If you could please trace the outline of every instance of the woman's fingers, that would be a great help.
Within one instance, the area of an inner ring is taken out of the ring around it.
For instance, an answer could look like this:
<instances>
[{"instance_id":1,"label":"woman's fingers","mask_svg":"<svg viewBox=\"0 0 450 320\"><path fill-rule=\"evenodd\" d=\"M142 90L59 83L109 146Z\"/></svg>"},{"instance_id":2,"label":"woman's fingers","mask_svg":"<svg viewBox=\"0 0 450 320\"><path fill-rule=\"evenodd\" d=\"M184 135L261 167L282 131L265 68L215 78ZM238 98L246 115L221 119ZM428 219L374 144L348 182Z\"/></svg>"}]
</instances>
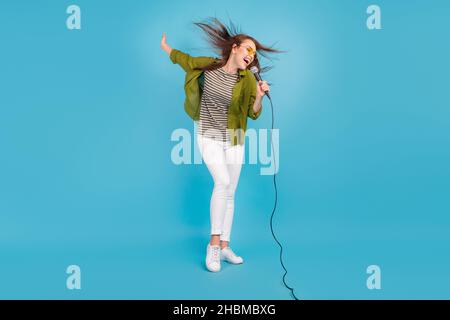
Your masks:
<instances>
[{"instance_id":1,"label":"woman's fingers","mask_svg":"<svg viewBox=\"0 0 450 320\"><path fill-rule=\"evenodd\" d=\"M162 37L161 41L161 45L163 48L167 46L166 35L166 34L164 31Z\"/></svg>"},{"instance_id":2,"label":"woman's fingers","mask_svg":"<svg viewBox=\"0 0 450 320\"><path fill-rule=\"evenodd\" d=\"M163 32L161 42L161 48L169 55L171 54L172 48L167 44L166 39L166 34L167 33Z\"/></svg>"},{"instance_id":3,"label":"woman's fingers","mask_svg":"<svg viewBox=\"0 0 450 320\"><path fill-rule=\"evenodd\" d=\"M258 82L260 87L263 91L270 91L270 88L266 81L259 80L261 81Z\"/></svg>"}]
</instances>

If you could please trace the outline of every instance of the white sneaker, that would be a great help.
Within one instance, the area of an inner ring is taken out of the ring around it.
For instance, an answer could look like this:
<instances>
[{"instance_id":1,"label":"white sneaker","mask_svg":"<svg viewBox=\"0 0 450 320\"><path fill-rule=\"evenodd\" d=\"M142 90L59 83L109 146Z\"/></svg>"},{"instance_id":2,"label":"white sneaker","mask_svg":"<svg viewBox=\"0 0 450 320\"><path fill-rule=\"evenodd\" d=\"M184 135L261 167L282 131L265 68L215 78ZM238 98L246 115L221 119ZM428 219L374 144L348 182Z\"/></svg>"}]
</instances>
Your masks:
<instances>
[{"instance_id":1,"label":"white sneaker","mask_svg":"<svg viewBox=\"0 0 450 320\"><path fill-rule=\"evenodd\" d=\"M235 254L230 247L227 247L223 249L222 248L220 253L221 259L233 264L239 264L243 263L243 258Z\"/></svg>"},{"instance_id":2,"label":"white sneaker","mask_svg":"<svg viewBox=\"0 0 450 320\"><path fill-rule=\"evenodd\" d=\"M206 265L207 269L212 272L216 272L220 271L221 267L220 262L220 246L218 245L210 245L209 242L207 246Z\"/></svg>"}]
</instances>

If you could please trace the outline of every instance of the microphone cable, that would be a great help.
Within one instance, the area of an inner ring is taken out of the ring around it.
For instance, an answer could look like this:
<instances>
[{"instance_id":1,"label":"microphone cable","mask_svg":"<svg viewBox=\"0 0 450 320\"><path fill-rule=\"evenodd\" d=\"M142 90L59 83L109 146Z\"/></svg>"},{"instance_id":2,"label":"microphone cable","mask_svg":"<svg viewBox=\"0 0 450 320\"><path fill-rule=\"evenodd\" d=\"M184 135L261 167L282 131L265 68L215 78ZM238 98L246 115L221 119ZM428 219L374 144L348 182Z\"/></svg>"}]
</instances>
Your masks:
<instances>
[{"instance_id":1,"label":"microphone cable","mask_svg":"<svg viewBox=\"0 0 450 320\"><path fill-rule=\"evenodd\" d=\"M286 288L290 290L292 295L295 300L300 300L296 296L294 292L294 288L293 288L286 284L285 278L287 274L287 270L283 262L282 255L283 251L283 247L277 238L274 232L273 227L273 218L277 205L278 197L278 193L276 181L277 170L276 165L276 158L274 149L273 144L272 134L274 127L274 110L272 102L270 95L266 94L266 95L270 102L271 108L272 119L271 128L270 139L273 158L274 158L275 172L273 175L273 183L275 191L275 201L273 210L271 214L270 221L270 227L272 235L275 240L280 248L280 253L279 258L281 265L285 272L282 279L283 283Z\"/></svg>"}]
</instances>

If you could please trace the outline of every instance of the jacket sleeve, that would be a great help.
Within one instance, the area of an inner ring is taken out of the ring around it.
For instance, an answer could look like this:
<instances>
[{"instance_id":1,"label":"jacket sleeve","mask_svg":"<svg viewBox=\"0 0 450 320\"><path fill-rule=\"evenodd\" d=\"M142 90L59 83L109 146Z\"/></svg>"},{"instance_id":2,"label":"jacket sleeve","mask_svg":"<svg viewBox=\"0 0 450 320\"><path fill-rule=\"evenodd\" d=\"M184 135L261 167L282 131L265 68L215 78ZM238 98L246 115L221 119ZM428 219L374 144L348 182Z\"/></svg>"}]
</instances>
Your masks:
<instances>
[{"instance_id":1,"label":"jacket sleeve","mask_svg":"<svg viewBox=\"0 0 450 320\"><path fill-rule=\"evenodd\" d=\"M255 120L261 115L263 107L261 102L261 108L255 113L253 109L253 106L256 99L257 90L256 85L256 81L254 81L254 78L252 74L251 79L249 86L250 85L251 94L250 96L248 110L248 117L249 117L254 120Z\"/></svg>"},{"instance_id":2,"label":"jacket sleeve","mask_svg":"<svg viewBox=\"0 0 450 320\"><path fill-rule=\"evenodd\" d=\"M218 60L214 58L210 57L193 57L181 51L176 49L172 49L170 56L171 61L175 64L179 64L185 72L191 71L197 68L202 68Z\"/></svg>"}]
</instances>

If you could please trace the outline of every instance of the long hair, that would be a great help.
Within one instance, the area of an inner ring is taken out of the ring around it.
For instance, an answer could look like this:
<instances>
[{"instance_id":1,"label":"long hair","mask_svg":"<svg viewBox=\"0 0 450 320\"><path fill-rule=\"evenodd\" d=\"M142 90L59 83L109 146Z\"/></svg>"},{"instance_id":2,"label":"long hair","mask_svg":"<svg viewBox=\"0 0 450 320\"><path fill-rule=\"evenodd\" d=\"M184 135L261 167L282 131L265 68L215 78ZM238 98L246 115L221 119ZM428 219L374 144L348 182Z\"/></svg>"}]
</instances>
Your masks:
<instances>
[{"instance_id":1,"label":"long hair","mask_svg":"<svg viewBox=\"0 0 450 320\"><path fill-rule=\"evenodd\" d=\"M233 44L239 45L244 41L248 39L252 40L255 44L257 53L256 53L252 62L247 68L249 69L255 65L261 73L270 70L270 67L261 67L258 57L259 54L264 57L270 59L269 53L278 53L285 52L273 48L272 46L267 46L262 44L254 38L246 34L240 32L236 26L230 20L230 26L226 26L216 18L209 18L204 22L195 22L193 23L205 32L207 39L212 46L220 55L220 60L200 69L204 71L217 69L223 67L227 62L231 53Z\"/></svg>"}]
</instances>

